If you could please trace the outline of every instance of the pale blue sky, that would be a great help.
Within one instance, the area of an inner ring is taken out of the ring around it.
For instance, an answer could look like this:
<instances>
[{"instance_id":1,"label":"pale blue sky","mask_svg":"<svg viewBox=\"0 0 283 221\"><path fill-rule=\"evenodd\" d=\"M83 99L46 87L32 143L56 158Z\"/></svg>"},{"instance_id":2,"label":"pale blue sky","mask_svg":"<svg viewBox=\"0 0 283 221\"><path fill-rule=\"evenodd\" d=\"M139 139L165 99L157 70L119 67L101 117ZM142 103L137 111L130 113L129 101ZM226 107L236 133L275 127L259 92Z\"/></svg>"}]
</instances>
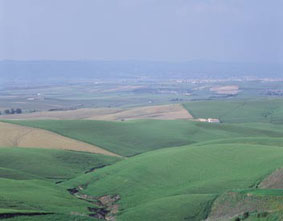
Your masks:
<instances>
[{"instance_id":1,"label":"pale blue sky","mask_svg":"<svg viewBox=\"0 0 283 221\"><path fill-rule=\"evenodd\" d=\"M93 59L120 60L150 60L183 61L199 59L222 61L267 62L283 62L283 0L278 0L0 0L0 59L35 60L45 59L60 60Z\"/></svg>"}]
</instances>

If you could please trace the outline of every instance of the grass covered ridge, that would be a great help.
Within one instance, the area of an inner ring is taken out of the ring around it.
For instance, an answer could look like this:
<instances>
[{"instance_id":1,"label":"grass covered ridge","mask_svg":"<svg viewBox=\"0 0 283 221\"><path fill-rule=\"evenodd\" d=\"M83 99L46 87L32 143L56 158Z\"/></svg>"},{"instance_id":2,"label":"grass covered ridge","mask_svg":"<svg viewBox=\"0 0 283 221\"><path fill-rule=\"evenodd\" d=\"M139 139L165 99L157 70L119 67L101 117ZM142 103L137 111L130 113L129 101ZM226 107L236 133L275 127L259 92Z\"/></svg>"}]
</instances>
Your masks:
<instances>
[{"instance_id":1,"label":"grass covered ridge","mask_svg":"<svg viewBox=\"0 0 283 221\"><path fill-rule=\"evenodd\" d=\"M212 124L208 123L194 122L187 120L139 120L120 122L94 121L92 120L37 120L31 121L10 121L8 122L30 127L34 127L52 131L61 135L75 139L98 146L123 156L129 156L162 148L180 146L219 139L243 137L283 137L283 131L281 127L272 127L267 124L258 125L253 123L249 124Z\"/></svg>"},{"instance_id":2,"label":"grass covered ridge","mask_svg":"<svg viewBox=\"0 0 283 221\"><path fill-rule=\"evenodd\" d=\"M211 202L215 197L220 195L224 192L233 189L244 189L253 186L266 175L277 168L282 166L283 147L243 144L226 144L222 145L184 146L185 147L163 149L147 153L127 159L93 173L87 174L73 179L63 184L72 187L86 183L90 184L81 192L91 195L119 194L122 197L119 203L121 207L121 211L118 217L121 220L173 220L168 217L161 215L163 210L166 214L175 214L175 220L182 220L187 217L192 217L188 220L200 220L205 218L208 214ZM175 209L186 207L184 211Z\"/></svg>"},{"instance_id":3,"label":"grass covered ridge","mask_svg":"<svg viewBox=\"0 0 283 221\"><path fill-rule=\"evenodd\" d=\"M57 183L73 178L90 170L112 164L122 159L103 155L79 152L59 150L38 149L26 148L0 148L0 217L4 214L18 215L10 220L88 220L90 212L87 207L95 207L93 204L76 198L69 193L66 188L62 187ZM43 213L42 215L28 216L27 215L38 214ZM50 215L44 215L45 212Z\"/></svg>"},{"instance_id":4,"label":"grass covered ridge","mask_svg":"<svg viewBox=\"0 0 283 221\"><path fill-rule=\"evenodd\" d=\"M261 122L268 123L283 123L283 99L279 98L261 99L260 99L224 100L199 101L186 103L184 106L192 115L195 118L216 118L221 120L222 122L229 123Z\"/></svg>"},{"instance_id":5,"label":"grass covered ridge","mask_svg":"<svg viewBox=\"0 0 283 221\"><path fill-rule=\"evenodd\" d=\"M95 205L88 202L80 200L69 194L66 190L75 188L82 195L98 198L104 196L119 196L117 220L126 221L141 221L148 220L161 221L184 220L199 221L207 218L215 208L215 201L223 199L229 200L229 193L234 193L242 200L247 200L251 208L262 199L266 199L266 208L274 210L274 205L280 209L259 220L277 219L282 213L282 190L257 189L259 183L269 174L283 166L283 125L273 119L280 119L280 102L276 104L275 99L268 101L271 106L264 106L259 100L239 106L240 101L231 101L230 105L221 107L221 101L215 101L214 106L209 114L209 102L203 107L197 106L196 102L195 110L200 110L200 117L213 117L218 118L214 113L220 114L224 123L216 124L197 122L186 120L138 120L118 122L112 122L88 120L44 120L8 121L11 123L48 130L67 137L93 144L123 156L132 156L127 158L119 158L73 151L43 150L11 148L0 148L0 169L1 177L0 196L4 196L0 202L2 210L12 210L53 212L53 214L42 216L42 220L89 220L87 207ZM247 220L257 220L258 214L250 213ZM272 114L268 115L263 114L270 108L274 108ZM16 217L11 220L27 220L27 217ZM236 207L230 203L225 211ZM48 202L40 201L47 198ZM244 202L235 200L235 203ZM218 208L224 206L220 203ZM30 220L36 220L34 216Z\"/></svg>"}]
</instances>

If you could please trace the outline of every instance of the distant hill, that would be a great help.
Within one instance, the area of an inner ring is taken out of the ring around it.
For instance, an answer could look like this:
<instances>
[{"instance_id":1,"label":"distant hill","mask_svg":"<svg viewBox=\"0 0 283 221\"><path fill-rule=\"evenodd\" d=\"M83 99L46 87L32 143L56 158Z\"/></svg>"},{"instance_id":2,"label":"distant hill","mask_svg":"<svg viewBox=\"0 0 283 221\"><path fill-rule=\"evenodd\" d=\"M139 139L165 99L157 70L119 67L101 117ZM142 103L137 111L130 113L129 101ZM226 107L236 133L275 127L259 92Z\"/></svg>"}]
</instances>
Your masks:
<instances>
[{"instance_id":1,"label":"distant hill","mask_svg":"<svg viewBox=\"0 0 283 221\"><path fill-rule=\"evenodd\" d=\"M180 78L195 79L236 78L240 78L253 77L262 78L266 77L271 78L282 78L283 74L283 64L271 64L241 63L235 63L204 61L194 61L178 63L145 61L0 61L0 74L2 82L13 81L36 81L40 82L66 80L66 79L71 80L102 79L106 80L115 79L158 79L162 77L162 79L175 79Z\"/></svg>"}]
</instances>

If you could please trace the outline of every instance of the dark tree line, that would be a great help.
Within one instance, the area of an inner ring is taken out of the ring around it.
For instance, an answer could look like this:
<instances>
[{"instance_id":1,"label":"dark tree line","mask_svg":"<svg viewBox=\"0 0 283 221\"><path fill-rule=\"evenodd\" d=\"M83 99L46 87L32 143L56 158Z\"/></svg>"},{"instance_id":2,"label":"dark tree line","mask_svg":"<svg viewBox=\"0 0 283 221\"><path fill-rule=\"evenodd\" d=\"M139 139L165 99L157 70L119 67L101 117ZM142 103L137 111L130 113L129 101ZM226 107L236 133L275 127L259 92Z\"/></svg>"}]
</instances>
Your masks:
<instances>
[{"instance_id":1,"label":"dark tree line","mask_svg":"<svg viewBox=\"0 0 283 221\"><path fill-rule=\"evenodd\" d=\"M11 109L7 109L3 111L3 113L0 111L0 114L5 114L5 115L14 114L21 114L22 113L22 109L20 108L15 108L17 109L12 108Z\"/></svg>"}]
</instances>

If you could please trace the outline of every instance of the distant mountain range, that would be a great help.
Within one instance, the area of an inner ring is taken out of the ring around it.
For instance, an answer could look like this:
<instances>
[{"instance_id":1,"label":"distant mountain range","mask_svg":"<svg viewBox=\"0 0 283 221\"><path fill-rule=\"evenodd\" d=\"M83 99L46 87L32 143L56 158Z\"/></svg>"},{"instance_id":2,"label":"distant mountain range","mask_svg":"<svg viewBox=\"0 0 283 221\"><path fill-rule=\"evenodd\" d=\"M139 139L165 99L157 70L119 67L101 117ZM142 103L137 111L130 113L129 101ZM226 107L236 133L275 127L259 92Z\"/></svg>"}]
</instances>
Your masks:
<instances>
[{"instance_id":1,"label":"distant mountain range","mask_svg":"<svg viewBox=\"0 0 283 221\"><path fill-rule=\"evenodd\" d=\"M60 80L58 81L73 80L102 79L106 80L115 79L180 79L210 79L233 78L283 78L283 64L270 64L243 63L203 61L195 61L174 63L166 62L142 61L0 61L0 82L11 81L34 81L43 82Z\"/></svg>"}]
</instances>

